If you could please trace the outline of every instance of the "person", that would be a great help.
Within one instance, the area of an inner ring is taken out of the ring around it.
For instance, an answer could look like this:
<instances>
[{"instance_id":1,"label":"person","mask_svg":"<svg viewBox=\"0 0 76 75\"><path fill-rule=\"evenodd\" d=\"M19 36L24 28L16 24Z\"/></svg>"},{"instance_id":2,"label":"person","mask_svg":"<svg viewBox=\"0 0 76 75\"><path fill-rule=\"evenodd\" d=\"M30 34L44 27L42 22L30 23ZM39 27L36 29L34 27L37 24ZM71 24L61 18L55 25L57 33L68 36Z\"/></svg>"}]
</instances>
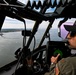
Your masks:
<instances>
[{"instance_id":1,"label":"person","mask_svg":"<svg viewBox=\"0 0 76 75\"><path fill-rule=\"evenodd\" d=\"M71 56L66 58L62 58L61 60L57 62L57 60L60 55L59 53L56 57L52 56L50 60L51 60L51 63L49 72L48 72L43 75L76 75L76 56L72 56L71 58ZM67 41L68 39L69 47L72 48L76 49L76 20L75 22L72 26L68 25L64 25L64 28L69 32L66 37Z\"/></svg>"}]
</instances>

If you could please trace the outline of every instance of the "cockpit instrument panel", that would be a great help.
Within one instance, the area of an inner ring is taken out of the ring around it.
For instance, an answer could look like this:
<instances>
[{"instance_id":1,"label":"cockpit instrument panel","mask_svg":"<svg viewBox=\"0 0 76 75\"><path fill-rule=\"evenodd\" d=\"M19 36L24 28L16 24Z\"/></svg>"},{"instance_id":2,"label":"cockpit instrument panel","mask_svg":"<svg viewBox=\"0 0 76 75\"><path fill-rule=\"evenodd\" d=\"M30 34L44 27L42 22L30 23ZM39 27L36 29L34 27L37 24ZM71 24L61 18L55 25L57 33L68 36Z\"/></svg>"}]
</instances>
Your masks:
<instances>
[{"instance_id":1,"label":"cockpit instrument panel","mask_svg":"<svg viewBox=\"0 0 76 75\"><path fill-rule=\"evenodd\" d=\"M67 57L71 55L71 51L65 44L65 42L59 41L49 41L47 44L46 59L47 63L51 64L50 63L50 58L53 56L57 56L57 54L60 54L60 56L58 60L61 60L59 59Z\"/></svg>"}]
</instances>

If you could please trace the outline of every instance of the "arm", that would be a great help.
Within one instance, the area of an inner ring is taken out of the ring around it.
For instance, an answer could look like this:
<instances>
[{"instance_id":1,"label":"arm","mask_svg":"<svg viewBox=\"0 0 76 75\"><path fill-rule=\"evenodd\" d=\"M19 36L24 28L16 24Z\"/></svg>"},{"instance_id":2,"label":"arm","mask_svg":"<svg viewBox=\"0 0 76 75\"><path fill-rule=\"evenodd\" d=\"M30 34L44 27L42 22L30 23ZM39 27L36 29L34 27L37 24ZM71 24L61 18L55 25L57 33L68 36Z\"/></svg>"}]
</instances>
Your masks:
<instances>
[{"instance_id":1,"label":"arm","mask_svg":"<svg viewBox=\"0 0 76 75\"><path fill-rule=\"evenodd\" d=\"M58 57L61 55L59 53L56 57L52 56L50 60L51 62L50 68L50 72L45 73L44 75L58 75L59 73L59 71L57 65L56 65Z\"/></svg>"},{"instance_id":2,"label":"arm","mask_svg":"<svg viewBox=\"0 0 76 75\"><path fill-rule=\"evenodd\" d=\"M50 72L51 71L54 69L55 75L58 75L59 74L59 70L57 66L57 62L58 58L60 55L59 53L56 57L52 56L50 60L51 60Z\"/></svg>"}]
</instances>

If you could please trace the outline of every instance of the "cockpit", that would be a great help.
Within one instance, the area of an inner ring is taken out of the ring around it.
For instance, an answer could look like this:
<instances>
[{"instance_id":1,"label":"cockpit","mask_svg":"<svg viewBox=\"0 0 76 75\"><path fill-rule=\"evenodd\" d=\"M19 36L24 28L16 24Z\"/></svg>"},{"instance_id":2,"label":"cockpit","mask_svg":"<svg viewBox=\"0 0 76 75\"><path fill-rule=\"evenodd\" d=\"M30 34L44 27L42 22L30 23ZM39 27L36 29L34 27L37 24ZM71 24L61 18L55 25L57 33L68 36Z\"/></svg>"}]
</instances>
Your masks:
<instances>
[{"instance_id":1,"label":"cockpit","mask_svg":"<svg viewBox=\"0 0 76 75\"><path fill-rule=\"evenodd\" d=\"M21 0L1 0L0 3L0 18L1 24L0 29L1 29L4 22L6 18L6 16L19 21L23 23L24 24L24 28L21 33L21 34L23 38L23 44L22 48L18 48L15 52L15 56L17 64L16 67L15 72L13 72L13 75L20 75L24 74L29 75L42 75L46 72L49 71L49 67L51 62L50 63L50 59L53 55L56 56L58 54L60 54L58 61L61 59L72 55L71 53L71 49L68 47L67 40L63 40L65 39L68 32L65 31L63 27L63 25L68 24L72 25L74 23L72 22L65 22L72 19L70 18L75 18L76 16L76 10L75 12L76 5L76 1L74 0L36 0ZM26 19L30 20L28 22L33 21L34 21L34 25L32 26L31 30L28 30L27 28L29 25L30 28L32 23L28 25L26 20ZM32 45L33 45L31 50L30 46L33 40L34 41ZM45 30L41 30L41 24L44 29ZM58 28L56 29L58 30L51 29L54 27ZM28 36L28 41L27 39ZM38 42L37 44L35 43ZM63 32L64 31L66 32Z\"/></svg>"}]
</instances>

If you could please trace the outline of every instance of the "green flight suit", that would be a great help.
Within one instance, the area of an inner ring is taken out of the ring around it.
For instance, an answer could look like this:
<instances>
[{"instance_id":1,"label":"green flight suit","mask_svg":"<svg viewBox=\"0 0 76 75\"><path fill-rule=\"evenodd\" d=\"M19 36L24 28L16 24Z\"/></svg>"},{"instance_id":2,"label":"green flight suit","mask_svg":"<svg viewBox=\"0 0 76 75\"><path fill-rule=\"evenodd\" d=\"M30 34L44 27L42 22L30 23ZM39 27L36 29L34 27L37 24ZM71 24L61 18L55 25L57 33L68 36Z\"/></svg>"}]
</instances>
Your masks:
<instances>
[{"instance_id":1,"label":"green flight suit","mask_svg":"<svg viewBox=\"0 0 76 75\"><path fill-rule=\"evenodd\" d=\"M44 74L45 75L55 75L55 70L54 69L57 64L57 68L58 67L60 73L58 74L61 75L76 75L76 57L66 57L68 58L64 58L59 61L56 65L54 64L50 66L50 71Z\"/></svg>"}]
</instances>

